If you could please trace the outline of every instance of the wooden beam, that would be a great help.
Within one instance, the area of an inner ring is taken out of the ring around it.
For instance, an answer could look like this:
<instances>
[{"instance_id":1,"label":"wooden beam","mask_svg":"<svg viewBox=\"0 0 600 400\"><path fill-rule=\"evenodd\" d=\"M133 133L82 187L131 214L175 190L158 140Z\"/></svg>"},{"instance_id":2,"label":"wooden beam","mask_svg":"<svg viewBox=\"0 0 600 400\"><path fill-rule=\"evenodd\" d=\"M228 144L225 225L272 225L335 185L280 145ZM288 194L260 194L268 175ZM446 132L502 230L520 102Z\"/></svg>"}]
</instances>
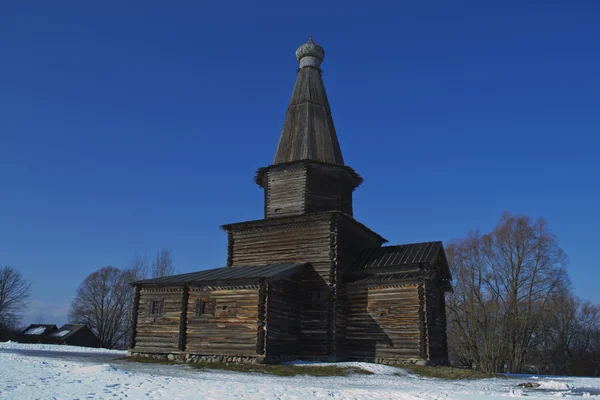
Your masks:
<instances>
[{"instance_id":1,"label":"wooden beam","mask_svg":"<svg viewBox=\"0 0 600 400\"><path fill-rule=\"evenodd\" d=\"M264 355L266 348L266 339L267 337L265 329L266 323L267 300L268 292L267 285L264 281L260 283L259 294L258 308L257 329L257 334L256 353L259 355Z\"/></svg>"},{"instance_id":2,"label":"wooden beam","mask_svg":"<svg viewBox=\"0 0 600 400\"><path fill-rule=\"evenodd\" d=\"M138 315L140 296L140 286L136 285L135 289L135 293L133 301L133 307L131 315L131 328L129 340L129 347L134 348L136 344L136 337L137 325Z\"/></svg>"},{"instance_id":3,"label":"wooden beam","mask_svg":"<svg viewBox=\"0 0 600 400\"><path fill-rule=\"evenodd\" d=\"M187 338L186 339L187 325L187 314L189 294L189 287L185 286L183 291L181 305L181 312L179 326L179 338L178 347L180 351L185 351L186 344Z\"/></svg>"}]
</instances>

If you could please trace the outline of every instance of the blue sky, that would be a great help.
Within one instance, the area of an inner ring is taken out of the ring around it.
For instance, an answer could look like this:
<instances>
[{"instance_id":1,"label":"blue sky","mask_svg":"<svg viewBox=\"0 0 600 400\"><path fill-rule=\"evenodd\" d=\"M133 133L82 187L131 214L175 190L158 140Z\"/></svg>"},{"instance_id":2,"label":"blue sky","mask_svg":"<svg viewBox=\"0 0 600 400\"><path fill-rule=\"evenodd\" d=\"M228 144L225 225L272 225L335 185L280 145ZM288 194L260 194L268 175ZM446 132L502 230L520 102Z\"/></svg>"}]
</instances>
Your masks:
<instances>
[{"instance_id":1,"label":"blue sky","mask_svg":"<svg viewBox=\"0 0 600 400\"><path fill-rule=\"evenodd\" d=\"M394 243L462 238L470 229L491 230L504 211L546 218L570 259L569 270L575 290L581 297L600 302L597 286L600 270L596 252L600 229L600 165L600 2L583 1L555 1L362 2L269 3L180 1L182 2L2 2L0 15L0 264L14 266L33 282L33 302L26 323L43 313L45 322L64 322L66 307L84 276L105 265L124 267L136 252L152 255L161 247L171 247L177 269L181 272L224 266L226 259L226 237L218 225L262 217L262 191L253 182L254 170L271 163L295 78L295 50L311 33L326 50L323 74L345 160L366 179L355 193L355 217Z\"/></svg>"}]
</instances>

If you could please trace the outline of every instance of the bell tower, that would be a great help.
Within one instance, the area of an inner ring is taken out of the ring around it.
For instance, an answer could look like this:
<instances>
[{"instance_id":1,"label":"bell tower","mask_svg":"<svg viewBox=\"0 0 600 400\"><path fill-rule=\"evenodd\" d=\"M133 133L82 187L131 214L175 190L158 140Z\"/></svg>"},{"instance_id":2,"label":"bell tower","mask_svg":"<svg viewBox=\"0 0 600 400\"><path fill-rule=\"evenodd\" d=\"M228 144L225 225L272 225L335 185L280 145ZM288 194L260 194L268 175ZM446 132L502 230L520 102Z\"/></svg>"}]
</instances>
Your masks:
<instances>
[{"instance_id":1,"label":"bell tower","mask_svg":"<svg viewBox=\"0 0 600 400\"><path fill-rule=\"evenodd\" d=\"M265 218L299 215L325 211L340 211L349 215L353 215L352 192L363 180L351 167L345 166L321 74L321 66L325 53L322 47L315 43L311 36L308 42L299 47L295 53L299 64L296 81L284 121L273 163L271 166L259 169L255 182L265 190Z\"/></svg>"}]
</instances>

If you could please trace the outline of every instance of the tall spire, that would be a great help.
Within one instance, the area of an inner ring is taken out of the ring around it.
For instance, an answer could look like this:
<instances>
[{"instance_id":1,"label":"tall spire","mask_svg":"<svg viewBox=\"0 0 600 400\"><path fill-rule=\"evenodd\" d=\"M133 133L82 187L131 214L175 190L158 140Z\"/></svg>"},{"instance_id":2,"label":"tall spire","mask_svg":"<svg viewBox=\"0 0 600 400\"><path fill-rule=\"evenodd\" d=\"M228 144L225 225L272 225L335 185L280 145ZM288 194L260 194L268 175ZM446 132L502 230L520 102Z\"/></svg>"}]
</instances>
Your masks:
<instances>
[{"instance_id":1,"label":"tall spire","mask_svg":"<svg viewBox=\"0 0 600 400\"><path fill-rule=\"evenodd\" d=\"M296 57L299 63L299 68L297 78L285 118L273 164L279 164L302 160L312 160L334 164L343 165L344 163L336 133L324 85L322 80L320 66L324 58L324 51L322 47L312 41L312 33L308 41L296 50Z\"/></svg>"}]
</instances>

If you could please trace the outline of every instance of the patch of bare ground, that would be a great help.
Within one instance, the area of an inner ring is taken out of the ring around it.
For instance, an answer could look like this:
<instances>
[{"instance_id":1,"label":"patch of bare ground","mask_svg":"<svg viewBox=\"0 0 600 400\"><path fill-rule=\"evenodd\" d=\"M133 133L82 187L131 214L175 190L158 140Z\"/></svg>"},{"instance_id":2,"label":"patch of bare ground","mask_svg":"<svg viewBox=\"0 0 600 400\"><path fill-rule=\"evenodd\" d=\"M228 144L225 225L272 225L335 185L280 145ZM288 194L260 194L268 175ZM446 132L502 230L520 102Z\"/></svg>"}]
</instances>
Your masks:
<instances>
[{"instance_id":1,"label":"patch of bare ground","mask_svg":"<svg viewBox=\"0 0 600 400\"><path fill-rule=\"evenodd\" d=\"M299 366L280 364L275 365L265 364L244 364L199 362L186 364L193 368L203 370L220 370L250 373L258 373L279 376L320 376L324 377L329 376L347 376L353 374L371 375L373 373L358 367L324 366ZM137 357L128 357L123 359L132 362L166 364L182 364L179 362Z\"/></svg>"},{"instance_id":2,"label":"patch of bare ground","mask_svg":"<svg viewBox=\"0 0 600 400\"><path fill-rule=\"evenodd\" d=\"M456 380L466 379L482 379L496 377L497 375L480 371L474 370L443 366L430 366L408 365L406 366L401 366L401 368L405 369L414 374L427 377Z\"/></svg>"}]
</instances>

